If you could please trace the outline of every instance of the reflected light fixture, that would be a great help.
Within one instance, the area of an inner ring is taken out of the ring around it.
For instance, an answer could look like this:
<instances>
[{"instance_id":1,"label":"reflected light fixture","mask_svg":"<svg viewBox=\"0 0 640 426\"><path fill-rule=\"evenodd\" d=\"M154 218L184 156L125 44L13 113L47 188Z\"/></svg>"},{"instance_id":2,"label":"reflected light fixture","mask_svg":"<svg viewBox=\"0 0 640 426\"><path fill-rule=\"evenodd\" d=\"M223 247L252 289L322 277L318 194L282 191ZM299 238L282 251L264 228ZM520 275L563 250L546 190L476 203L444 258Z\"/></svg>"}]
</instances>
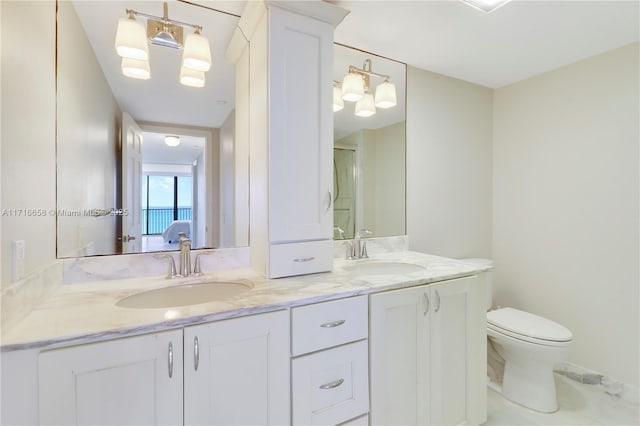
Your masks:
<instances>
[{"instance_id":1,"label":"reflected light fixture","mask_svg":"<svg viewBox=\"0 0 640 426\"><path fill-rule=\"evenodd\" d=\"M488 13L492 12L501 7L512 0L460 0L465 4L483 12Z\"/></svg>"},{"instance_id":2,"label":"reflected light fixture","mask_svg":"<svg viewBox=\"0 0 640 426\"><path fill-rule=\"evenodd\" d=\"M145 80L150 79L150 68L148 60L141 60L123 57L121 64L121 69L124 75L128 77Z\"/></svg>"},{"instance_id":3,"label":"reflected light fixture","mask_svg":"<svg viewBox=\"0 0 640 426\"><path fill-rule=\"evenodd\" d=\"M165 138L165 144L171 147L175 147L179 145L180 143L180 137L175 135L166 135Z\"/></svg>"},{"instance_id":4,"label":"reflected light fixture","mask_svg":"<svg viewBox=\"0 0 640 426\"><path fill-rule=\"evenodd\" d=\"M117 54L123 58L121 68L124 76L141 79L149 79L151 75L149 60L149 43L160 46L176 49L183 49L183 54L180 75L180 82L185 85L193 87L203 87L205 83L205 72L210 70L212 62L209 41L202 33L202 26L174 20L168 17L168 3L164 1L164 15L160 17L129 9L126 9L127 18L121 18L118 22L115 45ZM186 36L186 41L183 35L184 27L193 28L194 32ZM142 24L136 20L137 16L147 18L146 30Z\"/></svg>"},{"instance_id":5,"label":"reflected light fixture","mask_svg":"<svg viewBox=\"0 0 640 426\"><path fill-rule=\"evenodd\" d=\"M341 100L356 102L355 109L355 115L362 117L370 117L376 113L376 107L385 109L393 107L397 105L397 98L395 85L389 81L390 77L387 75L379 74L372 71L372 64L370 59L366 59L362 68L358 68L352 65L349 68L347 76L342 80ZM370 83L372 77L382 78L383 82L376 87L375 94L369 93ZM340 84L340 82L334 82L333 106L334 112L341 110L343 106L339 108L336 99L336 84Z\"/></svg>"},{"instance_id":6,"label":"reflected light fixture","mask_svg":"<svg viewBox=\"0 0 640 426\"><path fill-rule=\"evenodd\" d=\"M342 98L341 89L339 86L339 82L334 81L333 88L333 112L341 111L344 107L344 103Z\"/></svg>"}]
</instances>

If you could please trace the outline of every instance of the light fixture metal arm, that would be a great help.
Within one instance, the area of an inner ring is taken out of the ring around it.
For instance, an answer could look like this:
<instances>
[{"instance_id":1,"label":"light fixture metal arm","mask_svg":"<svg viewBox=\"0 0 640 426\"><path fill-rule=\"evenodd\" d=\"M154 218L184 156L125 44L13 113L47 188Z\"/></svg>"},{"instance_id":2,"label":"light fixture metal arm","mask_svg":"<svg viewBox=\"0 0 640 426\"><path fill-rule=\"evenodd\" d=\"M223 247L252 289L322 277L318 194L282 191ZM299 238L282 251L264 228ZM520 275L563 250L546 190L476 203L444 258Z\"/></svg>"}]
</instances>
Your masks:
<instances>
[{"instance_id":1,"label":"light fixture metal arm","mask_svg":"<svg viewBox=\"0 0 640 426\"><path fill-rule=\"evenodd\" d=\"M197 31L202 31L202 25L192 24L168 18L167 5L165 1L165 16L158 16L149 14L131 9L126 9L126 14L131 18L132 16L136 17L139 16L164 22L165 23L190 27Z\"/></svg>"}]
</instances>

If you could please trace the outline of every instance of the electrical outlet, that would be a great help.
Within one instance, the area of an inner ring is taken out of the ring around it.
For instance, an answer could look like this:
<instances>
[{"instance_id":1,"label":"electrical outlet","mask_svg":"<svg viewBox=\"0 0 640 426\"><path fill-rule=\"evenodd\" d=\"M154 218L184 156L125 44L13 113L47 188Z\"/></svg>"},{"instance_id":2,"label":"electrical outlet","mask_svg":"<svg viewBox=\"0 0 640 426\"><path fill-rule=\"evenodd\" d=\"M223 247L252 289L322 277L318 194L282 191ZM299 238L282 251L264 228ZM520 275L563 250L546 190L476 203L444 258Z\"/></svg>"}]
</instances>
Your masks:
<instances>
[{"instance_id":1,"label":"electrical outlet","mask_svg":"<svg viewBox=\"0 0 640 426\"><path fill-rule=\"evenodd\" d=\"M13 283L21 279L25 276L25 268L26 248L26 244L25 240L15 240L12 244L12 275Z\"/></svg>"}]
</instances>

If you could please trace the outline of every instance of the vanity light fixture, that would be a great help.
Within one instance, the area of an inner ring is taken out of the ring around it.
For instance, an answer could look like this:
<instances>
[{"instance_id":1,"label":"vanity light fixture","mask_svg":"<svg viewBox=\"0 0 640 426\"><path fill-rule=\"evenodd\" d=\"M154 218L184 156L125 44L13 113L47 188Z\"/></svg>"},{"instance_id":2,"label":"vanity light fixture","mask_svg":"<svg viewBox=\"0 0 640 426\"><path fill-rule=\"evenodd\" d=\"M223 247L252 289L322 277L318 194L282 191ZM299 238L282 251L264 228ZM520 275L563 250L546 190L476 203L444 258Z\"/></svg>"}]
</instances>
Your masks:
<instances>
[{"instance_id":1,"label":"vanity light fixture","mask_svg":"<svg viewBox=\"0 0 640 426\"><path fill-rule=\"evenodd\" d=\"M118 23L115 45L118 55L122 57L121 69L125 76L141 79L147 79L151 78L148 43L175 49L183 49L183 54L180 75L180 82L185 85L195 87L203 87L205 83L205 72L210 70L212 64L209 40L201 34L202 26L174 20L168 17L168 3L164 1L164 13L162 17L147 14L130 9L126 9L127 18L121 18ZM185 40L183 33L183 27L193 28L194 32L187 35ZM136 20L136 16L147 18L146 30L142 24Z\"/></svg>"},{"instance_id":2,"label":"vanity light fixture","mask_svg":"<svg viewBox=\"0 0 640 426\"><path fill-rule=\"evenodd\" d=\"M355 115L362 117L368 117L376 114L376 107L385 109L393 107L397 105L397 99L395 85L389 81L389 76L373 72L371 60L366 58L362 68L358 68L352 65L349 66L348 74L342 81L341 100L356 102L355 111ZM375 96L369 92L371 77L383 78L383 82L376 87ZM334 112L338 111L343 108L337 109L336 94L336 82L334 82Z\"/></svg>"},{"instance_id":3,"label":"vanity light fixture","mask_svg":"<svg viewBox=\"0 0 640 426\"><path fill-rule=\"evenodd\" d=\"M512 0L460 0L465 4L483 12L488 13L492 12L511 1Z\"/></svg>"},{"instance_id":4,"label":"vanity light fixture","mask_svg":"<svg viewBox=\"0 0 640 426\"><path fill-rule=\"evenodd\" d=\"M179 145L180 143L180 137L175 135L166 135L165 138L165 144L171 147L175 147Z\"/></svg>"}]
</instances>

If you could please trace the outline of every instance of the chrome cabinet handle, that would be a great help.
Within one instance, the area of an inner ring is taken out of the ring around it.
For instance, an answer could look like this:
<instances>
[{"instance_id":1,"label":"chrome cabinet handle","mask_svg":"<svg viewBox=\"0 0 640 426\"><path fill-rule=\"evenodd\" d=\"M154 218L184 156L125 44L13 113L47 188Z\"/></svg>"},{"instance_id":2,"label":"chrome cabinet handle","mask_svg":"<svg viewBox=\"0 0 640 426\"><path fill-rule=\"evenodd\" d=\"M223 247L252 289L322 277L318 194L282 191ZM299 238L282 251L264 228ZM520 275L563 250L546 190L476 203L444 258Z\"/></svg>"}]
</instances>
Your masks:
<instances>
[{"instance_id":1,"label":"chrome cabinet handle","mask_svg":"<svg viewBox=\"0 0 640 426\"><path fill-rule=\"evenodd\" d=\"M320 386L319 387L319 388L324 390L328 389L332 389L337 387L343 384L344 383L344 379L341 378L332 382L327 383Z\"/></svg>"},{"instance_id":2,"label":"chrome cabinet handle","mask_svg":"<svg viewBox=\"0 0 640 426\"><path fill-rule=\"evenodd\" d=\"M308 257L304 258L298 258L294 259L294 262L302 263L303 262L307 262L311 261L315 259L315 257Z\"/></svg>"},{"instance_id":3,"label":"chrome cabinet handle","mask_svg":"<svg viewBox=\"0 0 640 426\"><path fill-rule=\"evenodd\" d=\"M331 207L333 202L333 198L332 193L330 190L328 193L328 201L327 206L325 210L326 211L328 212L329 211Z\"/></svg>"},{"instance_id":4,"label":"chrome cabinet handle","mask_svg":"<svg viewBox=\"0 0 640 426\"><path fill-rule=\"evenodd\" d=\"M440 296L438 291L436 289L435 295L436 293L436 303L435 312L437 313L439 310L441 305L441 301Z\"/></svg>"},{"instance_id":5,"label":"chrome cabinet handle","mask_svg":"<svg viewBox=\"0 0 640 426\"><path fill-rule=\"evenodd\" d=\"M198 370L199 362L199 342L197 336L194 339L194 370L196 371Z\"/></svg>"},{"instance_id":6,"label":"chrome cabinet handle","mask_svg":"<svg viewBox=\"0 0 640 426\"><path fill-rule=\"evenodd\" d=\"M427 315L429 311L430 306L430 302L427 292L423 293L423 300L424 310L423 315Z\"/></svg>"},{"instance_id":7,"label":"chrome cabinet handle","mask_svg":"<svg viewBox=\"0 0 640 426\"><path fill-rule=\"evenodd\" d=\"M320 327L325 328L332 328L337 327L342 325L347 321L345 320L338 320L332 322L321 324Z\"/></svg>"},{"instance_id":8,"label":"chrome cabinet handle","mask_svg":"<svg viewBox=\"0 0 640 426\"><path fill-rule=\"evenodd\" d=\"M171 342L170 341L168 348L168 372L169 378L172 378L173 372L174 357L173 356L173 346Z\"/></svg>"}]
</instances>

